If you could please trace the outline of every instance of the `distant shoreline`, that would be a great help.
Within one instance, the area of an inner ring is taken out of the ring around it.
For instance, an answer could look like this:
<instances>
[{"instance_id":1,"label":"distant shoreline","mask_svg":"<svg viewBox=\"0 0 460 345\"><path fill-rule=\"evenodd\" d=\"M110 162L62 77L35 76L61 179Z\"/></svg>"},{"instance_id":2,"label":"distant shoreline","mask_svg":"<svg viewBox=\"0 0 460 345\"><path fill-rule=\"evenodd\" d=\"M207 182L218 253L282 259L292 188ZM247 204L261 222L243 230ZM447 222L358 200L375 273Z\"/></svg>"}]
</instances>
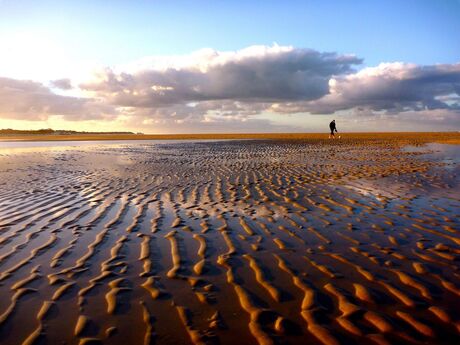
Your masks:
<instances>
[{"instance_id":1,"label":"distant shoreline","mask_svg":"<svg viewBox=\"0 0 460 345\"><path fill-rule=\"evenodd\" d=\"M224 134L214 133L208 134L42 134L0 135L0 142L19 141L96 141L119 140L191 140L214 139L255 139L278 140L328 140L328 133L245 133L241 134L235 133ZM342 136L340 140L370 140L374 139L395 140L408 140L422 142L434 142L460 144L460 132L393 132L363 133L359 133L338 133Z\"/></svg>"}]
</instances>

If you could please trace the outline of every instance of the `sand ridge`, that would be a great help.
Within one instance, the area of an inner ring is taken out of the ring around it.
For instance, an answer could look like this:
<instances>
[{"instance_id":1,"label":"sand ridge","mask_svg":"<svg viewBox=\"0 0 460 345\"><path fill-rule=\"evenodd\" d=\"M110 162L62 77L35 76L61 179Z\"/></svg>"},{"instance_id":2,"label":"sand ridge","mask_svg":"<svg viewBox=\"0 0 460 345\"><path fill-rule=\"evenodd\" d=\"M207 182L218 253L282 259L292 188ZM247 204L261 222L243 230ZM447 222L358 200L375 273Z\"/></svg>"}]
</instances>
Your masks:
<instances>
[{"instance_id":1,"label":"sand ridge","mask_svg":"<svg viewBox=\"0 0 460 345\"><path fill-rule=\"evenodd\" d=\"M460 296L460 225L457 217L460 204L458 165L447 167L445 162L426 159L422 152L402 151L406 144L421 145L419 138L410 136L335 140L311 139L256 140L153 144L84 147L66 151L0 154L0 343L5 344L65 343L148 344L278 344L369 344L455 343L460 335L460 315L457 307Z\"/></svg>"}]
</instances>

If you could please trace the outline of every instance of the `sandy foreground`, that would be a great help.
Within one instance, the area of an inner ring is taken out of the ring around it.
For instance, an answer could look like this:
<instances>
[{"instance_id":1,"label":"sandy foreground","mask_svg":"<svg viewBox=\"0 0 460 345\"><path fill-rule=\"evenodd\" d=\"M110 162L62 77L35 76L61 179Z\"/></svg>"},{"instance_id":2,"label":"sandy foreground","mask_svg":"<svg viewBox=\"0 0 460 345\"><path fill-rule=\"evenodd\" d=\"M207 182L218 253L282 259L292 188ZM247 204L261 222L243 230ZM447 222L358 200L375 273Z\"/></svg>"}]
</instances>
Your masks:
<instances>
[{"instance_id":1,"label":"sandy foreground","mask_svg":"<svg viewBox=\"0 0 460 345\"><path fill-rule=\"evenodd\" d=\"M78 147L23 151L0 150L0 344L11 344L411 344L456 344L460 336L460 177L459 145L425 144L429 142L456 143L459 133L344 135L342 140L326 140L322 137L275 137L270 140L248 140L154 143L95 144Z\"/></svg>"}]
</instances>

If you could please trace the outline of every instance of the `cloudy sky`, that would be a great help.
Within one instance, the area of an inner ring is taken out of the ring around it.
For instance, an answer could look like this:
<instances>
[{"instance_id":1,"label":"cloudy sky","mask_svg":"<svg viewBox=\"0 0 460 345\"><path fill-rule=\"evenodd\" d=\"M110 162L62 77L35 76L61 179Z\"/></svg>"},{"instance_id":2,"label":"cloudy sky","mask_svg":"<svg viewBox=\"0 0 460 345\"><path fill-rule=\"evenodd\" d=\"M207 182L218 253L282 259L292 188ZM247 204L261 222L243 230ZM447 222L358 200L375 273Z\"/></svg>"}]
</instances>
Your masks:
<instances>
[{"instance_id":1,"label":"cloudy sky","mask_svg":"<svg viewBox=\"0 0 460 345\"><path fill-rule=\"evenodd\" d=\"M149 133L264 132L325 132L331 119L336 119L339 131L399 131L460 130L460 0L342 1L244 1L198 0L190 1L118 0L96 1L0 0L0 128L36 129L43 128L108 131L127 130Z\"/></svg>"}]
</instances>

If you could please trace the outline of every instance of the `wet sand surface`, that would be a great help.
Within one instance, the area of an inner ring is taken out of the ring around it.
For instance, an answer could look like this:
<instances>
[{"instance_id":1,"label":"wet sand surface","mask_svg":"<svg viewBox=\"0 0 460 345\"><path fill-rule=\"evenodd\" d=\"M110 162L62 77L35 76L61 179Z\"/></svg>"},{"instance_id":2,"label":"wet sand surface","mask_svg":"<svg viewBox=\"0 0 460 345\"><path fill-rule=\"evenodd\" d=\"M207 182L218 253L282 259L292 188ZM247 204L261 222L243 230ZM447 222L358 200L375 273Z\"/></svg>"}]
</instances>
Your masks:
<instances>
[{"instance_id":1,"label":"wet sand surface","mask_svg":"<svg viewBox=\"0 0 460 345\"><path fill-rule=\"evenodd\" d=\"M420 146L415 140L381 140L260 140L205 142L98 144L82 147L28 150L0 150L0 344L373 344L456 344L460 336L460 211L459 145Z\"/></svg>"}]
</instances>

